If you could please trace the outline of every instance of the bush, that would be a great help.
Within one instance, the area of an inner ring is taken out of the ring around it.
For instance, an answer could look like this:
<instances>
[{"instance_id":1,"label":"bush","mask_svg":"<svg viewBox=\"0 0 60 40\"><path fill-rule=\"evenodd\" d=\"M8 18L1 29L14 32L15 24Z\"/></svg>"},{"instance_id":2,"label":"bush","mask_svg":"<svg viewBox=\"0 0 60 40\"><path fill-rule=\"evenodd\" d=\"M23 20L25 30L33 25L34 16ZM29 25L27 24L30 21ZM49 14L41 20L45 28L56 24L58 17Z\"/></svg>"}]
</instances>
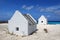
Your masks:
<instances>
[{"instance_id":1,"label":"bush","mask_svg":"<svg viewBox=\"0 0 60 40\"><path fill-rule=\"evenodd\" d=\"M48 31L45 27L44 29L45 33L48 33Z\"/></svg>"}]
</instances>

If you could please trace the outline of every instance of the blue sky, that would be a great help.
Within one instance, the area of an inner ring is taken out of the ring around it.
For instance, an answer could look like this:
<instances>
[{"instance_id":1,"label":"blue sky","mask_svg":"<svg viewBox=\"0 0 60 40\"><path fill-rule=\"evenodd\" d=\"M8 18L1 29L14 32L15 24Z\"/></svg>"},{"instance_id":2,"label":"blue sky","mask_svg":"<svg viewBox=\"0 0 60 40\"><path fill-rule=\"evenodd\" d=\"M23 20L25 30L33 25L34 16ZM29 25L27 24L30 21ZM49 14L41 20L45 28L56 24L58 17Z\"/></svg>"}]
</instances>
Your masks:
<instances>
[{"instance_id":1,"label":"blue sky","mask_svg":"<svg viewBox=\"0 0 60 40\"><path fill-rule=\"evenodd\" d=\"M60 21L60 0L0 0L0 21L5 21L9 20L16 10L18 10L23 14L29 13L30 14L37 20L38 20L38 18L42 15L47 16L45 17L49 20L47 21Z\"/></svg>"}]
</instances>

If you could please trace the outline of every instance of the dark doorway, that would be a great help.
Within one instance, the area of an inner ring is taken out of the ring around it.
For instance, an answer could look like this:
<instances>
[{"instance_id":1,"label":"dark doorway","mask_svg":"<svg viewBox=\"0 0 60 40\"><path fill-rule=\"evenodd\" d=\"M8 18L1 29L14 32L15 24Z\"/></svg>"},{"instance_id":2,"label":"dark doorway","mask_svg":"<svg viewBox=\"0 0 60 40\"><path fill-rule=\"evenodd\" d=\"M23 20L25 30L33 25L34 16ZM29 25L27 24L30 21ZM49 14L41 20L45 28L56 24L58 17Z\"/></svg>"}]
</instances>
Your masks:
<instances>
[{"instance_id":1,"label":"dark doorway","mask_svg":"<svg viewBox=\"0 0 60 40\"><path fill-rule=\"evenodd\" d=\"M43 21L40 22L43 23Z\"/></svg>"},{"instance_id":2,"label":"dark doorway","mask_svg":"<svg viewBox=\"0 0 60 40\"><path fill-rule=\"evenodd\" d=\"M16 27L16 31L19 31L19 27Z\"/></svg>"}]
</instances>

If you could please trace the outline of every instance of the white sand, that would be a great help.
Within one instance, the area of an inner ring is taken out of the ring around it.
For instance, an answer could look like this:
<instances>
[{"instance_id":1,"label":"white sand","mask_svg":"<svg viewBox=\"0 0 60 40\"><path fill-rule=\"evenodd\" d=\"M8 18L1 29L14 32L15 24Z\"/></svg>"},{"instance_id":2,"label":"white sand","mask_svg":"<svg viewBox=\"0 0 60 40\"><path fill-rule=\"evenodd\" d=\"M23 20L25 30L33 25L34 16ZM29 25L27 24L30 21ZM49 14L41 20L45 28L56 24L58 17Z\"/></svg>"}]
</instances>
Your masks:
<instances>
[{"instance_id":1,"label":"white sand","mask_svg":"<svg viewBox=\"0 0 60 40\"><path fill-rule=\"evenodd\" d=\"M7 30L8 25L7 27L8 23L7 25L0 24L0 40L60 40L60 25L47 25L43 26L45 25L40 26L40 25L36 28L39 29L35 32L37 33L34 33L31 35L23 37L22 36L12 35L8 33L8 28ZM43 29L46 28L47 28L48 32L49 33L45 33Z\"/></svg>"}]
</instances>

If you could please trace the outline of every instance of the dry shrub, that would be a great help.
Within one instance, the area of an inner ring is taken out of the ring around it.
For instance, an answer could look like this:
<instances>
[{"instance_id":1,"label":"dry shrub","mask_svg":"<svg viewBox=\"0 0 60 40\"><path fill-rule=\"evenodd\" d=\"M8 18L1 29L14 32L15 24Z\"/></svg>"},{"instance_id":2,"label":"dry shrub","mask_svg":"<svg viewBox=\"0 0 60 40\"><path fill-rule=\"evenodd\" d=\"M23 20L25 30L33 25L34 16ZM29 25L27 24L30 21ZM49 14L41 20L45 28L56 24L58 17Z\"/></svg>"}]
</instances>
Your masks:
<instances>
[{"instance_id":1,"label":"dry shrub","mask_svg":"<svg viewBox=\"0 0 60 40\"><path fill-rule=\"evenodd\" d=\"M48 33L48 31L45 27L44 29L45 33Z\"/></svg>"}]
</instances>

